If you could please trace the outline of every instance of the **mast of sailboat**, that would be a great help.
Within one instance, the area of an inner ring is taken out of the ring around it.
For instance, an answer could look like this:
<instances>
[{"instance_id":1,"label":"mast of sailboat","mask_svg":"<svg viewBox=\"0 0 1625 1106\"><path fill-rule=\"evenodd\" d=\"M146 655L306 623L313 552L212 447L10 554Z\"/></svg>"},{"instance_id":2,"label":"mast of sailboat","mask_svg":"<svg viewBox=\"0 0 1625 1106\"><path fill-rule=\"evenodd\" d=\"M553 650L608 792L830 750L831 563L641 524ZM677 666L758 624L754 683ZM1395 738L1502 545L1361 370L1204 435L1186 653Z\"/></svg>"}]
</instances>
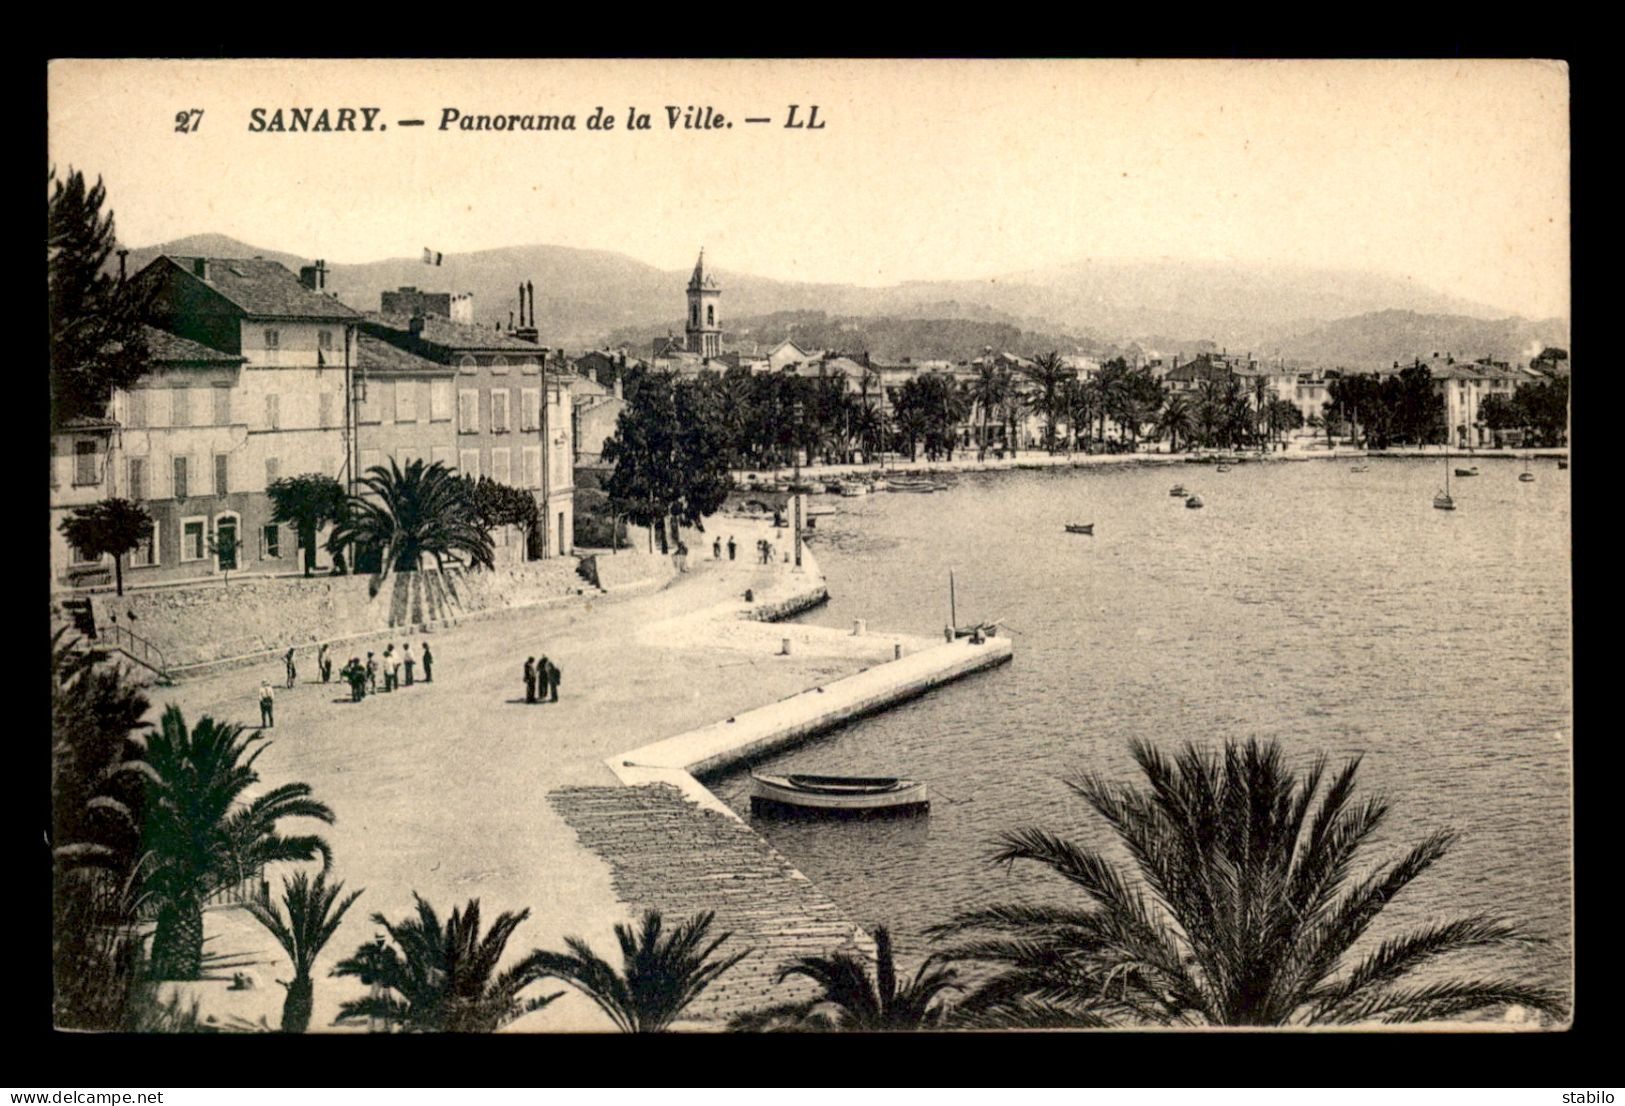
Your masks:
<instances>
[{"instance_id":1,"label":"mast of sailboat","mask_svg":"<svg viewBox=\"0 0 1625 1106\"><path fill-rule=\"evenodd\" d=\"M950 626L957 631L956 600L953 570L950 568L949 572L950 580Z\"/></svg>"}]
</instances>

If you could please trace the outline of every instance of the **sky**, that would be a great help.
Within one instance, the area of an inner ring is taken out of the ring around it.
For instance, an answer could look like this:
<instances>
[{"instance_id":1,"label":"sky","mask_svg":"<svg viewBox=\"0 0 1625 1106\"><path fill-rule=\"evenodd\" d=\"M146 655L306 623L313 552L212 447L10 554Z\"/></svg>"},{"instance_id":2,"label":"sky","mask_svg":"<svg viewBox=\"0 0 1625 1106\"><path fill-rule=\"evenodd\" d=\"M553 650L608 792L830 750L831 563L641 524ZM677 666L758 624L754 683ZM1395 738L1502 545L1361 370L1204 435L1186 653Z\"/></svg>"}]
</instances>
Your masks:
<instances>
[{"instance_id":1,"label":"sky","mask_svg":"<svg viewBox=\"0 0 1625 1106\"><path fill-rule=\"evenodd\" d=\"M1095 259L1225 261L1357 269L1410 277L1436 290L1534 318L1569 315L1569 151L1567 70L1560 63L1508 61L1319 62L1043 61L341 61L55 61L49 73L49 161L105 179L120 239L138 248L206 231L336 264L542 243L619 252L664 269L687 269L702 244L718 269L789 280L882 285L917 279L977 279ZM370 133L252 133L253 109L369 107L387 129ZM439 128L447 108L465 115L574 115L576 130L494 132ZM710 108L735 125L712 129L669 128L666 106ZM816 104L821 129L785 127L791 103L802 121ZM586 121L600 105L615 129L588 130ZM632 108L649 115L650 130L627 130ZM182 133L175 117L190 108L203 113Z\"/></svg>"}]
</instances>

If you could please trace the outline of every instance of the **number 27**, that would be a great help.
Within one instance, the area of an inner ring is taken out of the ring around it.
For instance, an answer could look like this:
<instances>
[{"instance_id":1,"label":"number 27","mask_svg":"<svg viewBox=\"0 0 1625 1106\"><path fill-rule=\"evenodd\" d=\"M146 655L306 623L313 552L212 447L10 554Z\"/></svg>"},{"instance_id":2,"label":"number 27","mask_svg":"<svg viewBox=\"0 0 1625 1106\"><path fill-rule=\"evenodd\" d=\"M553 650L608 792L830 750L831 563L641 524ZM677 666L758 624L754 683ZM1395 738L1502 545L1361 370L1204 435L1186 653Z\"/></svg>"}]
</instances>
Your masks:
<instances>
[{"instance_id":1,"label":"number 27","mask_svg":"<svg viewBox=\"0 0 1625 1106\"><path fill-rule=\"evenodd\" d=\"M175 130L179 133L189 133L197 131L200 127L204 109L189 109L177 113L175 117Z\"/></svg>"}]
</instances>

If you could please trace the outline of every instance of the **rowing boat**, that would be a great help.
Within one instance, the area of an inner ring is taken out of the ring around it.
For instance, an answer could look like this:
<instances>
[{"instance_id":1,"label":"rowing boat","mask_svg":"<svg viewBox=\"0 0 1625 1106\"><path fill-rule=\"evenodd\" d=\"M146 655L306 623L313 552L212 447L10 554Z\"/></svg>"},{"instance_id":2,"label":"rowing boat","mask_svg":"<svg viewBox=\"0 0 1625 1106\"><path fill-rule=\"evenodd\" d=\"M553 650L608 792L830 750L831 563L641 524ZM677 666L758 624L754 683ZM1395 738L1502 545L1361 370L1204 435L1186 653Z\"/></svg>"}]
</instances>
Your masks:
<instances>
[{"instance_id":1,"label":"rowing boat","mask_svg":"<svg viewBox=\"0 0 1625 1106\"><path fill-rule=\"evenodd\" d=\"M1071 533L1089 535L1093 535L1094 523L1086 524L1066 524L1065 527L1066 532Z\"/></svg>"},{"instance_id":2,"label":"rowing boat","mask_svg":"<svg viewBox=\"0 0 1625 1106\"><path fill-rule=\"evenodd\" d=\"M929 806L928 788L924 782L892 777L855 777L797 774L775 775L753 773L751 777L751 800L753 813L793 812L857 815L927 810Z\"/></svg>"}]
</instances>

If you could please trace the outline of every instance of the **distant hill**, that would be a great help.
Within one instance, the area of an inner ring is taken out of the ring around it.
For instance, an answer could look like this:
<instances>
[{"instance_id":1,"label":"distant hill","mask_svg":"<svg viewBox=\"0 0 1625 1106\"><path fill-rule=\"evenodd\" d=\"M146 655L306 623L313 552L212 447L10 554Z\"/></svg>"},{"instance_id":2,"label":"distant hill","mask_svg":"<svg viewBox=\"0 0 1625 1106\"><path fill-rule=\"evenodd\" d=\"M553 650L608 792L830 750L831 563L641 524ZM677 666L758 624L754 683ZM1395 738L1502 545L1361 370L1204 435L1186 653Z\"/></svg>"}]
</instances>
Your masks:
<instances>
[{"instance_id":1,"label":"distant hill","mask_svg":"<svg viewBox=\"0 0 1625 1106\"><path fill-rule=\"evenodd\" d=\"M1514 363L1526 362L1546 345L1569 347L1569 326L1561 319L1533 321L1520 318L1480 319L1454 315L1423 314L1402 310L1385 310L1335 320L1280 337L1277 345L1270 345L1267 352L1307 364L1342 365L1354 368L1375 368L1440 353L1471 361L1486 356Z\"/></svg>"},{"instance_id":2,"label":"distant hill","mask_svg":"<svg viewBox=\"0 0 1625 1106\"><path fill-rule=\"evenodd\" d=\"M1171 354L1207 341L1234 351L1333 359L1337 341L1349 340L1360 359L1391 360L1438 346L1503 352L1530 327L1530 340L1552 328L1440 293L1409 280L1367 273L1303 267L1219 263L1090 261L975 281L918 281L883 287L778 281L719 268L724 323L767 345L787 336L765 331L781 313L822 313L835 338L855 331L877 357L901 356L902 342L916 342L912 357L948 356L949 347L1073 348L1093 352L1133 342ZM473 292L478 323L507 326L521 280L534 281L542 342L571 349L599 346L612 337L649 337L679 328L689 270L665 271L611 251L528 245L445 256L441 266L426 266L416 256L353 264L329 256L330 289L358 310L377 310L381 292L407 285L437 292ZM207 233L131 252L132 272L161 252L272 258L294 270L311 260ZM1353 320L1388 316L1426 320L1413 325L1361 324ZM987 326L934 335L945 319Z\"/></svg>"}]
</instances>

